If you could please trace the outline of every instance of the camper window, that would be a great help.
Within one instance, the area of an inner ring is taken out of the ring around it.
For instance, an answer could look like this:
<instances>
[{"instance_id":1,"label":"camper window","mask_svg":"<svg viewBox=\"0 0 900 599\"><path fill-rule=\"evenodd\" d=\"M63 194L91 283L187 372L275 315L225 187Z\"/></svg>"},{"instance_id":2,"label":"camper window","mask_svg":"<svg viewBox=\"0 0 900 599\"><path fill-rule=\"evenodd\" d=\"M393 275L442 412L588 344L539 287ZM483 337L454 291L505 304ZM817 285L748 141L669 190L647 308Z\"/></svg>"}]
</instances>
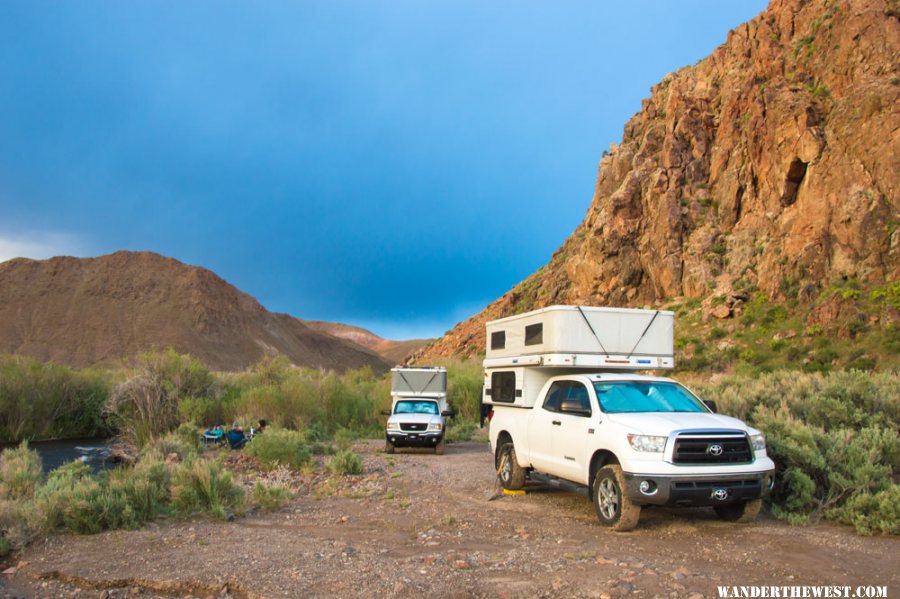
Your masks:
<instances>
[{"instance_id":1,"label":"camper window","mask_svg":"<svg viewBox=\"0 0 900 599\"><path fill-rule=\"evenodd\" d=\"M491 349L494 350L505 349L505 331L498 331L491 333Z\"/></svg>"},{"instance_id":2,"label":"camper window","mask_svg":"<svg viewBox=\"0 0 900 599\"><path fill-rule=\"evenodd\" d=\"M525 346L535 345L539 345L543 343L543 323L532 324L525 327Z\"/></svg>"},{"instance_id":3,"label":"camper window","mask_svg":"<svg viewBox=\"0 0 900 599\"><path fill-rule=\"evenodd\" d=\"M515 384L516 386L516 376L514 371L506 371L504 372L495 372L491 374L491 393L493 402L510 403L514 403L516 395Z\"/></svg>"}]
</instances>

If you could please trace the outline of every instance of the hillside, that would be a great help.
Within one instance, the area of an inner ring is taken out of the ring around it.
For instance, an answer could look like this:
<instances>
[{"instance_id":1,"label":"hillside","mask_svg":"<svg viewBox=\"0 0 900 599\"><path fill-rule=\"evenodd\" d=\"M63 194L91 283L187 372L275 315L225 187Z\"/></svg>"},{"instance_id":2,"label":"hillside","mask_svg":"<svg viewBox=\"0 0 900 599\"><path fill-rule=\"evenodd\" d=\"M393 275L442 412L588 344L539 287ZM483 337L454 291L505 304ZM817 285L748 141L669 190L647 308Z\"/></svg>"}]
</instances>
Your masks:
<instances>
[{"instance_id":1,"label":"hillside","mask_svg":"<svg viewBox=\"0 0 900 599\"><path fill-rule=\"evenodd\" d=\"M196 356L213 369L227 371L241 370L268 354L285 354L295 365L340 370L368 365L381 372L389 365L374 352L307 327L301 321L286 314L270 313L254 299L208 270L192 266L153 253L124 251L95 258L58 257L41 261L20 258L0 263L0 353L14 353L74 366L114 365L147 349L171 347Z\"/></svg>"},{"instance_id":2,"label":"hillside","mask_svg":"<svg viewBox=\"0 0 900 599\"><path fill-rule=\"evenodd\" d=\"M306 326L333 336L347 340L371 350L383 357L390 364L402 364L406 358L433 340L424 339L401 340L401 341L385 339L366 329L348 324L311 320L302 321Z\"/></svg>"},{"instance_id":3,"label":"hillside","mask_svg":"<svg viewBox=\"0 0 900 599\"><path fill-rule=\"evenodd\" d=\"M584 220L544 267L415 357L417 361L484 351L484 321L556 303L629 306L667 306L679 311L678 339L682 360L711 349L716 367L742 361L758 366L812 361L819 366L898 364L900 310L900 232L900 197L900 4L895 0L774 0L763 14L729 32L726 42L705 59L664 77L625 126L621 144L611 146L601 159L594 196ZM828 347L831 338L849 341L840 348Z\"/></svg>"}]
</instances>

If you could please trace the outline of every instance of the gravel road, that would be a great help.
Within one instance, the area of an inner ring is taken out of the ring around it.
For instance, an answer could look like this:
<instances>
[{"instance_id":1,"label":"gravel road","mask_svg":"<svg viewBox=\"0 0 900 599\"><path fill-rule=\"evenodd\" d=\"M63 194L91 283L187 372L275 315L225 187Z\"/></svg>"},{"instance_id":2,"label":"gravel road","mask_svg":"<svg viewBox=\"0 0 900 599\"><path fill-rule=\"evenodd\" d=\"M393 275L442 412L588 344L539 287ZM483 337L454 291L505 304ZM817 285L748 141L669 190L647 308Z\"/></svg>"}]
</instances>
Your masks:
<instances>
[{"instance_id":1,"label":"gravel road","mask_svg":"<svg viewBox=\"0 0 900 599\"><path fill-rule=\"evenodd\" d=\"M764 515L752 525L735 525L717 521L711 510L645 509L638 530L616 534L598 525L589 501L577 495L535 487L524 495L487 499L495 493L491 454L486 443L450 444L444 457L416 451L384 456L382 443L367 440L355 448L364 455L365 474L333 480L322 474L287 477L298 492L288 505L275 512L251 514L233 521L159 521L140 531L115 531L92 536L60 536L34 545L20 556L16 573L2 575L0 582L6 597L300 597L647 597L696 599L717 596L717 585L887 585L889 597L900 591L900 538L858 537L851 529L821 524L794 528Z\"/></svg>"}]
</instances>

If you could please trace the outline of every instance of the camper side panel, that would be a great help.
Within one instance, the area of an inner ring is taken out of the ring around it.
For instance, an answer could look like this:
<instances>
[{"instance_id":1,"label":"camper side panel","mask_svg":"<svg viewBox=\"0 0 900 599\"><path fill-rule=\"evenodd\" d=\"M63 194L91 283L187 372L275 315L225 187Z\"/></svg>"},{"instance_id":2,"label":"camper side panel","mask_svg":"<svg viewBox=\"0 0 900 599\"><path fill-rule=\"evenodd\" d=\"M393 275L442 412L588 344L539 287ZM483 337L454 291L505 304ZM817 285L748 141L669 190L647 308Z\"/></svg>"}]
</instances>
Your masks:
<instances>
[{"instance_id":1,"label":"camper side panel","mask_svg":"<svg viewBox=\"0 0 900 599\"><path fill-rule=\"evenodd\" d=\"M392 374L392 394L431 395L439 395L446 394L447 384L446 370L442 369L393 369Z\"/></svg>"}]
</instances>

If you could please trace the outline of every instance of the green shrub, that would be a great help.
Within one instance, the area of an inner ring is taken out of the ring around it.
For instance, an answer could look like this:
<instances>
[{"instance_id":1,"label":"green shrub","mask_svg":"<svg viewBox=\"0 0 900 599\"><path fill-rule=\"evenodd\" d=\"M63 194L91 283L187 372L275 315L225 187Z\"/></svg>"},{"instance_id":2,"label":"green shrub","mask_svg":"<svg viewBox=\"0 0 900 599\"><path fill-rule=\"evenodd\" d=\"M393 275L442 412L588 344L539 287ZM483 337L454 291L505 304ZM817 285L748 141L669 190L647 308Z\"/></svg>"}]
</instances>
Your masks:
<instances>
[{"instance_id":1,"label":"green shrub","mask_svg":"<svg viewBox=\"0 0 900 599\"><path fill-rule=\"evenodd\" d=\"M837 521L854 526L859 533L867 535L879 533L883 534L900 535L900 485L894 484L886 489L874 494L860 493L853 496L841 507L832 512L831 517Z\"/></svg>"},{"instance_id":2,"label":"green shrub","mask_svg":"<svg viewBox=\"0 0 900 599\"><path fill-rule=\"evenodd\" d=\"M448 370L448 402L451 408L457 414L456 418L460 420L477 421L480 417L480 404L484 379L481 363L476 361L447 361L442 363Z\"/></svg>"},{"instance_id":3,"label":"green shrub","mask_svg":"<svg viewBox=\"0 0 900 599\"><path fill-rule=\"evenodd\" d=\"M863 534L895 530L890 517L896 498L894 479L900 468L900 378L892 373L869 374L857 371L841 371L828 374L787 372L772 373L753 378L736 377L699 388L701 396L716 400L720 412L740 418L766 434L768 455L776 462L776 487L770 498L773 514L794 523L825 517L853 525ZM883 506L886 516L880 517L865 511L873 505Z\"/></svg>"},{"instance_id":4,"label":"green shrub","mask_svg":"<svg viewBox=\"0 0 900 599\"><path fill-rule=\"evenodd\" d=\"M236 414L236 395L228 389L224 389L221 396L217 395L209 397L188 397L179 399L177 407L180 422L185 423L194 423L199 426L208 427L233 421Z\"/></svg>"},{"instance_id":5,"label":"green shrub","mask_svg":"<svg viewBox=\"0 0 900 599\"><path fill-rule=\"evenodd\" d=\"M474 433L478 426L477 423L470 421L456 421L446 428L445 439L448 443L453 443L470 441Z\"/></svg>"},{"instance_id":6,"label":"green shrub","mask_svg":"<svg viewBox=\"0 0 900 599\"><path fill-rule=\"evenodd\" d=\"M190 436L191 441L187 441L188 436L185 431L170 433L164 436L148 441L141 450L141 457L155 455L161 459L173 453L177 455L179 461L185 461L195 456L199 445L197 439L199 435L192 426L188 425L191 430L194 434Z\"/></svg>"},{"instance_id":7,"label":"green shrub","mask_svg":"<svg viewBox=\"0 0 900 599\"><path fill-rule=\"evenodd\" d=\"M335 444L339 450L347 450L351 448L357 437L353 432L345 428L341 428L336 431L333 438Z\"/></svg>"},{"instance_id":8,"label":"green shrub","mask_svg":"<svg viewBox=\"0 0 900 599\"><path fill-rule=\"evenodd\" d=\"M0 455L0 499L13 500L19 500L31 498L41 480L43 472L41 458L35 450L30 449L27 441L23 441L18 447L4 449Z\"/></svg>"},{"instance_id":9,"label":"green shrub","mask_svg":"<svg viewBox=\"0 0 900 599\"><path fill-rule=\"evenodd\" d=\"M279 508L286 503L290 496L290 492L284 487L275 485L268 486L257 480L253 490L253 500L259 507L265 510L274 510Z\"/></svg>"},{"instance_id":10,"label":"green shrub","mask_svg":"<svg viewBox=\"0 0 900 599\"><path fill-rule=\"evenodd\" d=\"M160 353L148 352L140 355L134 376L115 387L107 405L107 411L122 435L140 448L153 438L174 430L180 424L178 406L185 398L212 397L216 394L216 381L205 365L192 356L179 354L171 349Z\"/></svg>"},{"instance_id":11,"label":"green shrub","mask_svg":"<svg viewBox=\"0 0 900 599\"><path fill-rule=\"evenodd\" d=\"M235 413L251 421L266 419L272 426L314 432L319 438L310 437L310 442L323 441L340 429L347 429L355 435L370 434L381 428L380 410L390 403L390 387L387 377L376 376L370 367L349 371L341 375L311 369L293 368L285 358L267 358L259 363L249 372L229 378L230 391L235 397L232 407Z\"/></svg>"},{"instance_id":12,"label":"green shrub","mask_svg":"<svg viewBox=\"0 0 900 599\"><path fill-rule=\"evenodd\" d=\"M0 442L16 442L24 439L89 437L107 435L110 429L103 415L103 409L110 392L110 378L108 373L92 369L78 370L21 356L0 355Z\"/></svg>"},{"instance_id":13,"label":"green shrub","mask_svg":"<svg viewBox=\"0 0 900 599\"><path fill-rule=\"evenodd\" d=\"M234 480L232 475L218 461L204 460L192 460L179 464L172 473L171 490L173 507L181 514L188 515L199 513L208 513L225 520L230 512L237 513L243 508L243 490Z\"/></svg>"},{"instance_id":14,"label":"green shrub","mask_svg":"<svg viewBox=\"0 0 900 599\"><path fill-rule=\"evenodd\" d=\"M328 468L331 473L337 475L354 475L361 474L363 470L362 458L357 454L349 450L342 450L337 453L328 464Z\"/></svg>"},{"instance_id":15,"label":"green shrub","mask_svg":"<svg viewBox=\"0 0 900 599\"><path fill-rule=\"evenodd\" d=\"M254 456L261 462L263 466L271 469L279 465L286 465L297 469L310 462L312 453L306 442L306 436L300 432L281 429L269 429L264 433L256 436L244 449L245 453Z\"/></svg>"}]
</instances>

